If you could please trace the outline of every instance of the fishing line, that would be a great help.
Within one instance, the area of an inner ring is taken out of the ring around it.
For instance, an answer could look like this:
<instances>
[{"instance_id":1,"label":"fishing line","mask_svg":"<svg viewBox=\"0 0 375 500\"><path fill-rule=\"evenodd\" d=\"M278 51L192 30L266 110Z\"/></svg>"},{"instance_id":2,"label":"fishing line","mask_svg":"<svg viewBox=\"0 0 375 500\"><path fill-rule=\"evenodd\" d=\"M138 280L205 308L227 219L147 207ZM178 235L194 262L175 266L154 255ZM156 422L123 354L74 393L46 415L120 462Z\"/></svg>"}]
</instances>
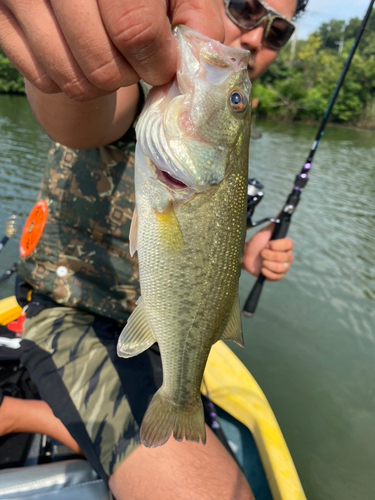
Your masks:
<instances>
[{"instance_id":1,"label":"fishing line","mask_svg":"<svg viewBox=\"0 0 375 500\"><path fill-rule=\"evenodd\" d=\"M301 193L309 179L308 174L312 166L312 161L318 147L323 136L328 120L353 58L371 14L375 0L371 0L365 16L357 33L351 49L340 76L330 100L321 124L306 161L301 171L296 177L293 189L289 195L277 220L275 220L276 224L270 240L275 240L284 238L287 234L292 216L299 202ZM263 274L260 274L249 295L245 303L243 310L244 315L250 317L254 314L260 297L265 278ZM249 227L253 227L259 223L251 223L251 217Z\"/></svg>"}]
</instances>

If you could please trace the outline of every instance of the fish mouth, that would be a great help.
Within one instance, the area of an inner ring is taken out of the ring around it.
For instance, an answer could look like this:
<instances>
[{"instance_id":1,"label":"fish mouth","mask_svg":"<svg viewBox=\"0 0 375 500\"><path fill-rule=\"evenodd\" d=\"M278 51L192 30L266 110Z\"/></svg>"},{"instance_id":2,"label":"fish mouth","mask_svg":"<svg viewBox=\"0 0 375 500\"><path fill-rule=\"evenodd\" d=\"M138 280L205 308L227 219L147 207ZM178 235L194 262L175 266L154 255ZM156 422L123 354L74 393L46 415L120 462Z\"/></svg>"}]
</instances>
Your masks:
<instances>
[{"instance_id":1,"label":"fish mouth","mask_svg":"<svg viewBox=\"0 0 375 500\"><path fill-rule=\"evenodd\" d=\"M157 179L169 188L175 190L182 190L189 189L189 186L174 177L169 173L165 171L160 169L154 164Z\"/></svg>"}]
</instances>

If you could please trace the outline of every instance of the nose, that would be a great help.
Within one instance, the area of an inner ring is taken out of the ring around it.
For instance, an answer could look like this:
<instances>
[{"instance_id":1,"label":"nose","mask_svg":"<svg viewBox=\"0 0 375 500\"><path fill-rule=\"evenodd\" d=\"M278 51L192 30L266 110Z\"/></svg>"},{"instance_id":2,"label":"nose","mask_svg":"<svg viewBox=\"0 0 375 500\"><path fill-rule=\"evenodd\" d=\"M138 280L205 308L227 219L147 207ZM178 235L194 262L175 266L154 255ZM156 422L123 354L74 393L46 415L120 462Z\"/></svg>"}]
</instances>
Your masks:
<instances>
[{"instance_id":1,"label":"nose","mask_svg":"<svg viewBox=\"0 0 375 500\"><path fill-rule=\"evenodd\" d=\"M259 51L262 45L263 38L265 30L265 27L262 25L250 31L244 31L240 39L242 48L249 50L253 53Z\"/></svg>"}]
</instances>

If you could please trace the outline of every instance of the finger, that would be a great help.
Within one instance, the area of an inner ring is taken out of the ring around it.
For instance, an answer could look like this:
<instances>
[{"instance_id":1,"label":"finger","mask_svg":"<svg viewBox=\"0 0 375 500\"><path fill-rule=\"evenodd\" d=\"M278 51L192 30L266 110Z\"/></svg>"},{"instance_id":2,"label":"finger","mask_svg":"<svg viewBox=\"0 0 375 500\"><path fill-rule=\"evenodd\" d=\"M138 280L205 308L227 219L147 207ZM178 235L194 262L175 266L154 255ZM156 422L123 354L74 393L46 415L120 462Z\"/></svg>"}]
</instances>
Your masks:
<instances>
[{"instance_id":1,"label":"finger","mask_svg":"<svg viewBox=\"0 0 375 500\"><path fill-rule=\"evenodd\" d=\"M171 21L173 27L179 24L185 25L209 37L224 43L225 34L223 22L217 0L208 0L204 1L200 0L192 0L188 1L184 0L171 0Z\"/></svg>"},{"instance_id":2,"label":"finger","mask_svg":"<svg viewBox=\"0 0 375 500\"><path fill-rule=\"evenodd\" d=\"M293 240L289 238L281 238L283 239L273 240L269 241L269 245L268 245L271 250L280 251L285 251L292 250L293 248Z\"/></svg>"},{"instance_id":3,"label":"finger","mask_svg":"<svg viewBox=\"0 0 375 500\"><path fill-rule=\"evenodd\" d=\"M283 251L279 252L268 249L263 249L261 253L261 257L265 260L267 260L282 263L290 263L294 261L294 257L292 251L290 250L286 252Z\"/></svg>"},{"instance_id":4,"label":"finger","mask_svg":"<svg viewBox=\"0 0 375 500\"><path fill-rule=\"evenodd\" d=\"M25 5L25 1L20 0L14 3L13 13L20 25L25 36L30 49L39 65L60 88L67 96L79 100L90 100L106 93L95 88L87 79L81 71L68 46L62 33L50 4L48 0L28 0ZM10 0L2 0L7 3Z\"/></svg>"},{"instance_id":5,"label":"finger","mask_svg":"<svg viewBox=\"0 0 375 500\"><path fill-rule=\"evenodd\" d=\"M29 46L22 30L17 20L8 8L4 5L0 5L0 45L14 67L27 79L32 82L40 90L45 93L57 93L62 91L59 87L47 74L35 58Z\"/></svg>"},{"instance_id":6,"label":"finger","mask_svg":"<svg viewBox=\"0 0 375 500\"><path fill-rule=\"evenodd\" d=\"M288 271L290 268L291 264L288 262L281 263L272 261L264 260L262 263L262 269L266 269L271 272L280 275L285 275Z\"/></svg>"},{"instance_id":7,"label":"finger","mask_svg":"<svg viewBox=\"0 0 375 500\"><path fill-rule=\"evenodd\" d=\"M275 223L270 223L259 231L260 232L264 234L270 235L267 237L270 238L271 238L272 235L276 225Z\"/></svg>"},{"instance_id":8,"label":"finger","mask_svg":"<svg viewBox=\"0 0 375 500\"><path fill-rule=\"evenodd\" d=\"M271 271L266 268L262 268L261 273L265 276L266 280L271 281L278 281L284 278L285 276L285 274L278 274Z\"/></svg>"},{"instance_id":9,"label":"finger","mask_svg":"<svg viewBox=\"0 0 375 500\"><path fill-rule=\"evenodd\" d=\"M111 41L105 29L97 3L90 0L51 0L52 6L60 27L73 55L84 75L94 86L109 92L114 92L120 87L132 85L140 79L137 74Z\"/></svg>"},{"instance_id":10,"label":"finger","mask_svg":"<svg viewBox=\"0 0 375 500\"><path fill-rule=\"evenodd\" d=\"M140 0L124 2L123 0L98 0L101 15L108 33L113 43L129 63L142 80L152 85L161 85L170 81L175 75L177 58L175 42L171 31L170 22L167 16L165 0Z\"/></svg>"}]
</instances>

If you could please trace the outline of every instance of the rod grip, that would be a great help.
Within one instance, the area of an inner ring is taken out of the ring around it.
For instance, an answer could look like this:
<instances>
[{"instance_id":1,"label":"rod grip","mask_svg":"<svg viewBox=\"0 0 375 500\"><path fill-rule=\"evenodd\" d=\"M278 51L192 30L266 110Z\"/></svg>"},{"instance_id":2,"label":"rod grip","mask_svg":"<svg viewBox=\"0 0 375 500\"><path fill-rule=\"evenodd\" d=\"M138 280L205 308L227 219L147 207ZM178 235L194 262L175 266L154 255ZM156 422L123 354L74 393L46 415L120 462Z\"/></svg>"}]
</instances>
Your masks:
<instances>
[{"instance_id":1,"label":"rod grip","mask_svg":"<svg viewBox=\"0 0 375 500\"><path fill-rule=\"evenodd\" d=\"M260 297L263 285L265 278L263 274L260 274L249 295L245 303L243 310L243 314L248 317L251 317L255 311Z\"/></svg>"},{"instance_id":2,"label":"rod grip","mask_svg":"<svg viewBox=\"0 0 375 500\"><path fill-rule=\"evenodd\" d=\"M252 317L256 309L262 290L265 279L266 279L263 274L260 274L249 295L245 303L243 310L243 314L248 317ZM289 228L290 222L290 216L282 214L280 218L280 223L276 225L272 235L270 239L273 240L280 239L284 238L287 234Z\"/></svg>"}]
</instances>

